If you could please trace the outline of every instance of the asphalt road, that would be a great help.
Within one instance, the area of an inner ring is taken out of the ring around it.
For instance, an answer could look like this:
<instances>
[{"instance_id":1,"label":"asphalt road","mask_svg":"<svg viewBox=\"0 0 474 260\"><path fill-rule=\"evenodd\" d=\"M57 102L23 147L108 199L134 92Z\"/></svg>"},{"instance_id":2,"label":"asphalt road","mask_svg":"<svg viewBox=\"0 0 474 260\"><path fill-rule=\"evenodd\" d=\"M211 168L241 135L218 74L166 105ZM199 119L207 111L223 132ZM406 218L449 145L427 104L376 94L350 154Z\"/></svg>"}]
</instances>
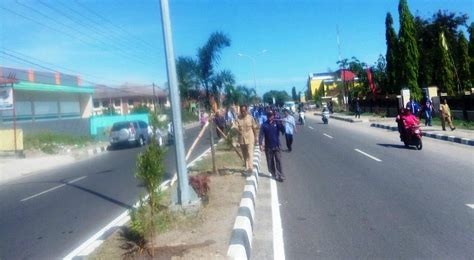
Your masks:
<instances>
[{"instance_id":1,"label":"asphalt road","mask_svg":"<svg viewBox=\"0 0 474 260\"><path fill-rule=\"evenodd\" d=\"M474 151L472 147L425 138L423 150L406 149L399 140L398 133L334 120L323 126L319 117L307 119L307 123L295 136L293 152L283 154L283 166L288 179L278 186L286 259L411 259L415 258L434 259L474 259L474 209L465 204L474 204Z\"/></svg>"},{"instance_id":2,"label":"asphalt road","mask_svg":"<svg viewBox=\"0 0 474 260\"><path fill-rule=\"evenodd\" d=\"M111 151L90 159L4 184L0 186L0 259L55 259L63 257L124 211L132 207L144 190L134 177L134 171L136 163L136 156L144 148L131 148ZM168 146L168 150L165 160L168 178L176 171L174 146ZM186 147L190 146L199 132L199 127L186 130L185 141ZM196 148L191 158L195 158L209 147L209 139L203 138Z\"/></svg>"}]
</instances>

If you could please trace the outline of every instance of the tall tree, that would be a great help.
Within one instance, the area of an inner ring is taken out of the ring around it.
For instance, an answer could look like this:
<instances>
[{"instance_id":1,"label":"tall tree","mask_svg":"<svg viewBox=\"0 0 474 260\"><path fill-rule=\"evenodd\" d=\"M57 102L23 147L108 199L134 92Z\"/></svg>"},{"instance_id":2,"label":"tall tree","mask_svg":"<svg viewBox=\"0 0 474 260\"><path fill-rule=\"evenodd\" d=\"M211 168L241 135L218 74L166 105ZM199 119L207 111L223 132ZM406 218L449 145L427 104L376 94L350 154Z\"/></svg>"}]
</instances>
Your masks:
<instances>
[{"instance_id":1,"label":"tall tree","mask_svg":"<svg viewBox=\"0 0 474 260\"><path fill-rule=\"evenodd\" d=\"M427 20L419 16L415 17L415 24L417 35L417 39L418 49L420 50L418 83L420 87L426 87L435 83L433 81L433 76L434 70L436 63L436 57L433 53L437 48L438 45L437 38L438 33L433 29L434 26Z\"/></svg>"},{"instance_id":2,"label":"tall tree","mask_svg":"<svg viewBox=\"0 0 474 260\"><path fill-rule=\"evenodd\" d=\"M437 80L441 91L445 92L449 95L454 95L454 88L455 84L454 73L454 68L453 63L449 56L447 44L444 38L442 33L440 33L438 41L438 55L440 59L440 62L436 72L438 76Z\"/></svg>"},{"instance_id":3,"label":"tall tree","mask_svg":"<svg viewBox=\"0 0 474 260\"><path fill-rule=\"evenodd\" d=\"M211 83L211 89L210 91L214 96L215 97L219 99L219 105L222 106L222 101L224 101L220 99L221 93L229 86L233 86L235 83L235 78L232 72L228 70L223 70L218 73L212 78Z\"/></svg>"},{"instance_id":4,"label":"tall tree","mask_svg":"<svg viewBox=\"0 0 474 260\"><path fill-rule=\"evenodd\" d=\"M181 98L184 100L191 98L197 98L199 87L199 79L198 75L199 71L197 62L193 58L189 57L178 57L176 65L177 69L177 74L180 93Z\"/></svg>"},{"instance_id":5,"label":"tall tree","mask_svg":"<svg viewBox=\"0 0 474 260\"><path fill-rule=\"evenodd\" d=\"M387 63L383 55L380 54L378 59L375 65L375 67L372 67L373 77L374 83L377 89L379 89L382 93L386 94L390 93L388 88L386 87L387 83L387 72L386 74L387 68Z\"/></svg>"},{"instance_id":6,"label":"tall tree","mask_svg":"<svg viewBox=\"0 0 474 260\"><path fill-rule=\"evenodd\" d=\"M213 32L204 46L198 49L198 53L199 75L201 83L204 87L208 98L211 94L212 80L215 75L214 69L219 64L221 52L223 48L230 46L231 42L230 38L225 34L221 32Z\"/></svg>"},{"instance_id":7,"label":"tall tree","mask_svg":"<svg viewBox=\"0 0 474 260\"><path fill-rule=\"evenodd\" d=\"M461 85L465 90L470 90L472 86L470 71L470 60L468 50L468 43L462 31L460 33L459 31L458 42L458 47L459 45L458 52L458 74Z\"/></svg>"},{"instance_id":8,"label":"tall tree","mask_svg":"<svg viewBox=\"0 0 474 260\"><path fill-rule=\"evenodd\" d=\"M468 29L469 35L470 35L469 37L468 52L470 60L470 69L471 83L474 84L474 22L472 23L471 23Z\"/></svg>"},{"instance_id":9,"label":"tall tree","mask_svg":"<svg viewBox=\"0 0 474 260\"><path fill-rule=\"evenodd\" d=\"M276 104L276 105L281 106L285 105L284 104L284 102L288 101L290 97L286 91L280 91L272 90L268 92L266 92L263 96L263 101L266 103L273 104L273 98L275 98Z\"/></svg>"},{"instance_id":10,"label":"tall tree","mask_svg":"<svg viewBox=\"0 0 474 260\"><path fill-rule=\"evenodd\" d=\"M386 88L386 92L391 94L399 92L399 87L397 83L397 78L400 73L398 64L397 59L398 42L397 35L393 27L393 20L392 16L390 12L387 12L385 23L386 27L386 43L387 47L386 58L386 73L387 77Z\"/></svg>"},{"instance_id":11,"label":"tall tree","mask_svg":"<svg viewBox=\"0 0 474 260\"><path fill-rule=\"evenodd\" d=\"M292 100L294 101L298 101L298 97L295 86L293 86L292 89Z\"/></svg>"},{"instance_id":12,"label":"tall tree","mask_svg":"<svg viewBox=\"0 0 474 260\"><path fill-rule=\"evenodd\" d=\"M418 84L419 52L416 39L416 31L413 17L410 11L406 0L400 0L398 8L400 20L399 45L399 63L401 67L400 73L399 84L400 86L409 88L413 97L419 100L421 97L421 89Z\"/></svg>"}]
</instances>

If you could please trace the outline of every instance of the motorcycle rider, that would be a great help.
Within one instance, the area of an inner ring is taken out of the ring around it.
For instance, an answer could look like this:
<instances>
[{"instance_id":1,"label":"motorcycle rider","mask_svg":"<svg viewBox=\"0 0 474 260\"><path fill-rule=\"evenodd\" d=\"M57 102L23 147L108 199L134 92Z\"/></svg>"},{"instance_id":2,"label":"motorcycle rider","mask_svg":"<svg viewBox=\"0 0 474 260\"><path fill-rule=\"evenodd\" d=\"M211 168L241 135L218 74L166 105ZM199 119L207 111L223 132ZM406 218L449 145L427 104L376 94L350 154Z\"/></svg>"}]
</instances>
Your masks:
<instances>
[{"instance_id":1,"label":"motorcycle rider","mask_svg":"<svg viewBox=\"0 0 474 260\"><path fill-rule=\"evenodd\" d=\"M329 115L330 111L327 105L325 103L323 106L322 113L323 121L326 120L330 119L329 118Z\"/></svg>"},{"instance_id":2,"label":"motorcycle rider","mask_svg":"<svg viewBox=\"0 0 474 260\"><path fill-rule=\"evenodd\" d=\"M396 122L398 123L398 128L400 135L401 140L403 141L404 136L407 132L410 129L414 126L418 126L419 125L419 121L416 116L411 113L410 109L407 109L401 108L399 113L396 118Z\"/></svg>"},{"instance_id":3,"label":"motorcycle rider","mask_svg":"<svg viewBox=\"0 0 474 260\"><path fill-rule=\"evenodd\" d=\"M305 113L303 109L300 109L299 114L299 120L301 125L304 125L305 123Z\"/></svg>"}]
</instances>

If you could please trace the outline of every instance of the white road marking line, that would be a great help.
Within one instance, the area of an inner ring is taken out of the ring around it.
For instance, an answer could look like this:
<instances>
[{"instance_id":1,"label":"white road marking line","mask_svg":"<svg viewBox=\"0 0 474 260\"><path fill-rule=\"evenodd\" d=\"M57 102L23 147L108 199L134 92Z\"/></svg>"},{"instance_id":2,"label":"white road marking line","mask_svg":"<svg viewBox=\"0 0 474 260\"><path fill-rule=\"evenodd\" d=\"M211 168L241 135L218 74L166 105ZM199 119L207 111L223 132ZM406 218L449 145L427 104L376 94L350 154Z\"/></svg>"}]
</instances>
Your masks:
<instances>
[{"instance_id":1,"label":"white road marking line","mask_svg":"<svg viewBox=\"0 0 474 260\"><path fill-rule=\"evenodd\" d=\"M364 152L358 149L353 149L356 151L376 161L380 162L383 160L378 159L378 158Z\"/></svg>"},{"instance_id":2,"label":"white road marking line","mask_svg":"<svg viewBox=\"0 0 474 260\"><path fill-rule=\"evenodd\" d=\"M66 184L62 184L49 189L31 196L23 199L20 201L23 202L36 197L42 195L46 193L57 189L66 186L68 184L70 184L78 181L83 179L87 177L88 176L84 176L77 178L70 181Z\"/></svg>"},{"instance_id":3,"label":"white road marking line","mask_svg":"<svg viewBox=\"0 0 474 260\"><path fill-rule=\"evenodd\" d=\"M333 139L333 137L325 133L323 133L323 135L331 139Z\"/></svg>"},{"instance_id":4,"label":"white road marking line","mask_svg":"<svg viewBox=\"0 0 474 260\"><path fill-rule=\"evenodd\" d=\"M272 213L273 238L273 243L274 259L285 260L285 253L283 237L283 232L280 211L280 204L278 200L278 196L276 182L274 179L270 179L271 189Z\"/></svg>"},{"instance_id":5,"label":"white road marking line","mask_svg":"<svg viewBox=\"0 0 474 260\"><path fill-rule=\"evenodd\" d=\"M97 247L101 245L104 240L97 239L102 236L111 228L117 226L119 227L124 225L130 220L129 211L127 210L121 214L104 227L97 232L91 237L84 242L63 258L67 260L71 259L77 256L87 256L90 252L94 251ZM172 186L177 179L176 171L172 179L165 181L160 185L159 190L163 191L167 190L170 186ZM187 165L188 168L196 162L202 159L202 157L210 152L211 148L209 148L201 154ZM136 208L139 206L140 201L137 201L133 207ZM149 195L144 196L144 200L148 199ZM218 143L223 141L222 138Z\"/></svg>"},{"instance_id":6,"label":"white road marking line","mask_svg":"<svg viewBox=\"0 0 474 260\"><path fill-rule=\"evenodd\" d=\"M466 204L466 206L471 207L469 208L474 209L474 204Z\"/></svg>"},{"instance_id":7,"label":"white road marking line","mask_svg":"<svg viewBox=\"0 0 474 260\"><path fill-rule=\"evenodd\" d=\"M313 127L309 126L308 127L308 128L313 129L315 129Z\"/></svg>"}]
</instances>

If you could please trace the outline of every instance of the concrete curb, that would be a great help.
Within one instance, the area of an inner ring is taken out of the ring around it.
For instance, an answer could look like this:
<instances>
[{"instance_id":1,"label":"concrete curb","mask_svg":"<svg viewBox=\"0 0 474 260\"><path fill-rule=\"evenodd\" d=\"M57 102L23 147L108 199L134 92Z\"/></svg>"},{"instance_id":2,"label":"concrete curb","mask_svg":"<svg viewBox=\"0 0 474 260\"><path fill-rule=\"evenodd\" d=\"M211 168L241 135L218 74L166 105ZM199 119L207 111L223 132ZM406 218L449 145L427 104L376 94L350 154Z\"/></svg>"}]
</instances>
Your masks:
<instances>
[{"instance_id":1,"label":"concrete curb","mask_svg":"<svg viewBox=\"0 0 474 260\"><path fill-rule=\"evenodd\" d=\"M232 259L250 259L252 250L252 242L255 219L256 197L258 189L260 165L260 151L258 146L256 146L254 152L253 170L252 175L246 178L246 182L239 207L237 216L233 228L227 253L227 256Z\"/></svg>"},{"instance_id":2,"label":"concrete curb","mask_svg":"<svg viewBox=\"0 0 474 260\"><path fill-rule=\"evenodd\" d=\"M92 149L88 149L87 151L87 155L90 157L107 151L108 146L98 146L100 147L96 147Z\"/></svg>"},{"instance_id":3,"label":"concrete curb","mask_svg":"<svg viewBox=\"0 0 474 260\"><path fill-rule=\"evenodd\" d=\"M467 145L474 146L474 140L466 138L462 138L450 135L444 134L440 134L429 132L422 132L422 135L426 137L445 141L457 143ZM393 131L398 131L398 127L375 123L373 123L369 126L373 127L385 129Z\"/></svg>"},{"instance_id":4,"label":"concrete curb","mask_svg":"<svg viewBox=\"0 0 474 260\"><path fill-rule=\"evenodd\" d=\"M330 118L334 118L335 119L344 121L352 123L360 123L365 122L361 119L358 119L350 118L334 115L335 114L330 114ZM322 116L322 114L317 112L315 113L314 114L314 115L321 116Z\"/></svg>"},{"instance_id":5,"label":"concrete curb","mask_svg":"<svg viewBox=\"0 0 474 260\"><path fill-rule=\"evenodd\" d=\"M130 219L129 210L126 210L121 214L83 243L62 259L68 260L77 259L82 259L86 257L90 254L96 249L109 237L113 234L116 229L123 226L127 224ZM160 191L164 191L173 186L177 179L177 174L175 173L171 179L162 182L159 187ZM201 160L211 152L211 148L208 149L188 164L187 163L187 168L192 167L196 163ZM139 205L140 201L138 201L132 206L136 209ZM148 199L149 195L145 195L144 200Z\"/></svg>"}]
</instances>

